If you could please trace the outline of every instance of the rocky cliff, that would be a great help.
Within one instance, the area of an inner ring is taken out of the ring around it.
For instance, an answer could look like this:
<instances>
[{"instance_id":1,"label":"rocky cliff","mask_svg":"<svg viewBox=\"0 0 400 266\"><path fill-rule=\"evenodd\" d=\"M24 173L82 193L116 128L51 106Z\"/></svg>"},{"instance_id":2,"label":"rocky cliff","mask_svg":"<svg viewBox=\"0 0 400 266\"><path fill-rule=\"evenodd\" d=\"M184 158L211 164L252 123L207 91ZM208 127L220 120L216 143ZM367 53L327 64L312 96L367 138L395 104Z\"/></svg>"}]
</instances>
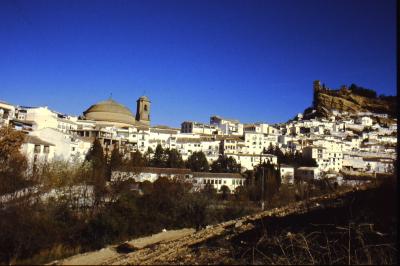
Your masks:
<instances>
[{"instance_id":1,"label":"rocky cliff","mask_svg":"<svg viewBox=\"0 0 400 266\"><path fill-rule=\"evenodd\" d=\"M313 115L325 117L329 116L332 112L332 110L337 110L341 112L355 113L364 112L382 113L387 114L392 117L396 117L397 100L397 96L381 97L368 97L355 92L352 90L344 86L339 90L331 90L320 85L319 81L314 81L314 93L313 106L305 110L304 115L307 116ZM315 112L311 113L314 108Z\"/></svg>"}]
</instances>

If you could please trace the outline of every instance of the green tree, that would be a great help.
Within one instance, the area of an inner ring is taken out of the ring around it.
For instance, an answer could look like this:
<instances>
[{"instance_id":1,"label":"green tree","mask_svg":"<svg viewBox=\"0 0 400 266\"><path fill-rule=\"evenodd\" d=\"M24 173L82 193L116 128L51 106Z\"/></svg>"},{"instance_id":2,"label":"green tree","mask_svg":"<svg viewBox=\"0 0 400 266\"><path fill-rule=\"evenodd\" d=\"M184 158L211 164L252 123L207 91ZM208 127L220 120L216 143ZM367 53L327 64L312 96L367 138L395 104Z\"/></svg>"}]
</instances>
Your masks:
<instances>
[{"instance_id":1,"label":"green tree","mask_svg":"<svg viewBox=\"0 0 400 266\"><path fill-rule=\"evenodd\" d=\"M235 199L238 201L248 201L249 199L249 197L247 187L243 186L237 186L235 190Z\"/></svg>"},{"instance_id":2,"label":"green tree","mask_svg":"<svg viewBox=\"0 0 400 266\"><path fill-rule=\"evenodd\" d=\"M146 165L146 160L144 156L142 155L140 151L136 151L131 154L131 158L129 164L132 167L145 167Z\"/></svg>"},{"instance_id":3,"label":"green tree","mask_svg":"<svg viewBox=\"0 0 400 266\"><path fill-rule=\"evenodd\" d=\"M166 167L171 168L183 168L184 166L184 162L181 155L180 154L176 149L170 149L172 150L168 150L166 165Z\"/></svg>"},{"instance_id":4,"label":"green tree","mask_svg":"<svg viewBox=\"0 0 400 266\"><path fill-rule=\"evenodd\" d=\"M228 200L229 196L231 192L228 186L224 185L222 186L221 186L220 190L222 193L222 195L221 196L222 200Z\"/></svg>"},{"instance_id":5,"label":"green tree","mask_svg":"<svg viewBox=\"0 0 400 266\"><path fill-rule=\"evenodd\" d=\"M112 171L120 170L124 163L122 154L119 151L119 149L117 145L112 151L111 154L107 167L107 179L110 180L112 173Z\"/></svg>"},{"instance_id":6,"label":"green tree","mask_svg":"<svg viewBox=\"0 0 400 266\"><path fill-rule=\"evenodd\" d=\"M187 167L191 169L194 172L208 172L209 170L209 165L207 159L205 155L202 151L198 151L200 152L195 152L191 155L189 157L187 161Z\"/></svg>"},{"instance_id":7,"label":"green tree","mask_svg":"<svg viewBox=\"0 0 400 266\"><path fill-rule=\"evenodd\" d=\"M267 154L274 154L274 150L275 152L274 147L272 144L273 143L270 143L268 149L265 149L264 147L264 152L262 153Z\"/></svg>"},{"instance_id":8,"label":"green tree","mask_svg":"<svg viewBox=\"0 0 400 266\"><path fill-rule=\"evenodd\" d=\"M349 90L350 90L355 94L366 97L371 98L376 98L377 96L376 91L375 91L371 89L364 88L355 84L351 84Z\"/></svg>"},{"instance_id":9,"label":"green tree","mask_svg":"<svg viewBox=\"0 0 400 266\"><path fill-rule=\"evenodd\" d=\"M150 162L152 157L154 153L153 149L150 147L149 146L147 150L144 154L145 164L146 166L150 166Z\"/></svg>"},{"instance_id":10,"label":"green tree","mask_svg":"<svg viewBox=\"0 0 400 266\"><path fill-rule=\"evenodd\" d=\"M150 161L150 166L155 167L161 167L161 168L166 166L165 153L165 152L161 145L159 144L158 144L154 153L153 157Z\"/></svg>"},{"instance_id":11,"label":"green tree","mask_svg":"<svg viewBox=\"0 0 400 266\"><path fill-rule=\"evenodd\" d=\"M241 165L237 163L235 159L232 156L228 157L224 155L220 155L218 159L213 162L211 166L211 172L220 173L239 173L241 170Z\"/></svg>"},{"instance_id":12,"label":"green tree","mask_svg":"<svg viewBox=\"0 0 400 266\"><path fill-rule=\"evenodd\" d=\"M106 179L106 162L102 146L99 140L96 137L91 148L86 156L86 160L91 163L91 180L94 186L95 200L95 205L98 205L100 201L104 195L105 191Z\"/></svg>"},{"instance_id":13,"label":"green tree","mask_svg":"<svg viewBox=\"0 0 400 266\"><path fill-rule=\"evenodd\" d=\"M254 170L246 170L243 174L246 179L246 184L247 186L252 185L256 184L255 183L255 181Z\"/></svg>"},{"instance_id":14,"label":"green tree","mask_svg":"<svg viewBox=\"0 0 400 266\"><path fill-rule=\"evenodd\" d=\"M206 196L206 197L210 199L214 199L216 197L217 193L217 191L212 184L208 183L207 183L202 190L202 194Z\"/></svg>"},{"instance_id":15,"label":"green tree","mask_svg":"<svg viewBox=\"0 0 400 266\"><path fill-rule=\"evenodd\" d=\"M281 180L280 176L279 169L275 169L274 165L272 165L268 160L267 162L259 165L256 169L256 181L261 187L263 183L264 185L264 195L261 195L263 199L265 199L270 203L273 197L279 190L279 188L281 184Z\"/></svg>"}]
</instances>

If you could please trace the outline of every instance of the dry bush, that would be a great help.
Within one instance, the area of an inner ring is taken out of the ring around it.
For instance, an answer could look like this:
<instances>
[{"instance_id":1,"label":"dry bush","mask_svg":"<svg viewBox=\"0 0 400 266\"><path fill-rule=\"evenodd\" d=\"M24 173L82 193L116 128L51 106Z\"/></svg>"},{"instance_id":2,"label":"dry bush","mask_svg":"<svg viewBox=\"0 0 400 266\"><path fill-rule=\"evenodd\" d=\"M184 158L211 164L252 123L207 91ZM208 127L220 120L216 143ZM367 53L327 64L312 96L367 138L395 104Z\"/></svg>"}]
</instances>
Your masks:
<instances>
[{"instance_id":1,"label":"dry bush","mask_svg":"<svg viewBox=\"0 0 400 266\"><path fill-rule=\"evenodd\" d=\"M57 188L61 187L74 185L78 184L87 183L90 181L90 166L88 162L82 163L72 163L67 161L61 160L53 160L53 161L40 164L37 169L38 182L47 188Z\"/></svg>"},{"instance_id":2,"label":"dry bush","mask_svg":"<svg viewBox=\"0 0 400 266\"><path fill-rule=\"evenodd\" d=\"M0 195L4 194L9 193L22 188L27 185L25 175L27 167L27 161L25 157L21 154L20 149L22 144L25 137L24 133L15 130L10 127L0 127Z\"/></svg>"}]
</instances>

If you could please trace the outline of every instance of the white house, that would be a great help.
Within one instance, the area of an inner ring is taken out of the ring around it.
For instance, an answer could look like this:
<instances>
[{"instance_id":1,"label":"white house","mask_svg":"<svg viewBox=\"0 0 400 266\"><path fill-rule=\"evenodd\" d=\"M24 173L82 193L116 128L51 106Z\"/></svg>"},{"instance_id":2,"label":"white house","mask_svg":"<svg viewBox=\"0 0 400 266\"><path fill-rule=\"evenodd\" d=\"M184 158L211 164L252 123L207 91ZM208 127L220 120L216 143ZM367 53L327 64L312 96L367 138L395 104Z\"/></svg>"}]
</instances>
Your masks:
<instances>
[{"instance_id":1,"label":"white house","mask_svg":"<svg viewBox=\"0 0 400 266\"><path fill-rule=\"evenodd\" d=\"M321 178L320 177L320 171L318 167L300 167L295 170L295 180L302 180L307 181L317 179Z\"/></svg>"},{"instance_id":2,"label":"white house","mask_svg":"<svg viewBox=\"0 0 400 266\"><path fill-rule=\"evenodd\" d=\"M332 170L338 172L342 169L343 153L343 148L344 144L341 142L330 140L324 139L313 141L314 145L308 146L303 148L303 157L311 159L315 159L321 171L327 171Z\"/></svg>"},{"instance_id":3,"label":"white house","mask_svg":"<svg viewBox=\"0 0 400 266\"><path fill-rule=\"evenodd\" d=\"M27 159L28 163L30 167L37 163L49 162L50 161L54 158L55 150L55 145L46 141L43 140L35 136L27 135L26 135L23 143L21 147L21 153L25 155Z\"/></svg>"},{"instance_id":4,"label":"white house","mask_svg":"<svg viewBox=\"0 0 400 266\"><path fill-rule=\"evenodd\" d=\"M356 121L357 123L362 125L365 126L371 126L373 125L373 121L370 117L366 116L361 116L363 117L359 117Z\"/></svg>"},{"instance_id":5,"label":"white house","mask_svg":"<svg viewBox=\"0 0 400 266\"><path fill-rule=\"evenodd\" d=\"M223 118L219 116L212 116L210 119L210 124L217 127L221 130L223 134L230 135L243 135L243 124L238 121L239 120L229 119Z\"/></svg>"},{"instance_id":6,"label":"white house","mask_svg":"<svg viewBox=\"0 0 400 266\"><path fill-rule=\"evenodd\" d=\"M10 120L15 118L15 106L2 101L0 101L0 127L2 124L7 125L8 125Z\"/></svg>"},{"instance_id":7,"label":"white house","mask_svg":"<svg viewBox=\"0 0 400 266\"><path fill-rule=\"evenodd\" d=\"M111 182L122 181L130 179L136 180L134 181L139 182L147 181L152 182L156 181L159 177L178 178L185 180L190 180L193 176L193 175L190 169L178 168L167 168L145 167L140 168L134 168L133 171L128 172L126 171L113 171L111 177Z\"/></svg>"},{"instance_id":8,"label":"white house","mask_svg":"<svg viewBox=\"0 0 400 266\"><path fill-rule=\"evenodd\" d=\"M204 188L208 184L212 185L218 191L216 192L221 192L221 186L227 186L232 194L234 193L236 188L240 186L244 186L246 178L237 173L219 173L199 172L193 172L193 183L200 189Z\"/></svg>"},{"instance_id":9,"label":"white house","mask_svg":"<svg viewBox=\"0 0 400 266\"><path fill-rule=\"evenodd\" d=\"M36 130L31 133L32 136L36 136L41 139L44 139L54 145L54 158L61 160L74 160L83 161L92 144L92 141L84 140L80 138L72 136L52 128L41 128L43 129Z\"/></svg>"},{"instance_id":10,"label":"white house","mask_svg":"<svg viewBox=\"0 0 400 266\"><path fill-rule=\"evenodd\" d=\"M190 121L184 121L181 125L181 133L189 133L204 134L208 135L217 134L221 131L220 130L216 125L211 125L198 122Z\"/></svg>"},{"instance_id":11,"label":"white house","mask_svg":"<svg viewBox=\"0 0 400 266\"><path fill-rule=\"evenodd\" d=\"M267 154L261 154L257 155L253 154L241 154L229 153L225 153L225 155L229 157L233 157L236 161L237 163L241 164L242 170L252 170L253 168L261 163L265 162L270 161L271 164L277 165L277 158L275 155Z\"/></svg>"},{"instance_id":12,"label":"white house","mask_svg":"<svg viewBox=\"0 0 400 266\"><path fill-rule=\"evenodd\" d=\"M280 167L280 173L281 179L283 184L294 184L294 167L289 165L281 164Z\"/></svg>"},{"instance_id":13,"label":"white house","mask_svg":"<svg viewBox=\"0 0 400 266\"><path fill-rule=\"evenodd\" d=\"M35 122L36 126L35 130L36 129L39 129L48 127L51 128L58 128L58 119L57 113L56 113L52 111L46 106L47 107L27 108L26 111L26 115L25 120L31 121Z\"/></svg>"}]
</instances>

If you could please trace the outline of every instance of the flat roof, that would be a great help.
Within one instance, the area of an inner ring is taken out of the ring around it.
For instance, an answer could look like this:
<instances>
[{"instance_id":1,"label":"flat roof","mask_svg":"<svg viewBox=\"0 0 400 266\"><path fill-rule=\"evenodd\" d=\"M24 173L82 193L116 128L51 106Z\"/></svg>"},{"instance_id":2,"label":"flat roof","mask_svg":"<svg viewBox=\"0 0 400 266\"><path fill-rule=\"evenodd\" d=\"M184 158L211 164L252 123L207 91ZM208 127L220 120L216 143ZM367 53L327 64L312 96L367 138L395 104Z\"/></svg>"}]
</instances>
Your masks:
<instances>
[{"instance_id":1,"label":"flat roof","mask_svg":"<svg viewBox=\"0 0 400 266\"><path fill-rule=\"evenodd\" d=\"M237 173L220 173L202 172L193 172L193 177L197 177L212 178L237 178L246 179L241 174Z\"/></svg>"}]
</instances>

